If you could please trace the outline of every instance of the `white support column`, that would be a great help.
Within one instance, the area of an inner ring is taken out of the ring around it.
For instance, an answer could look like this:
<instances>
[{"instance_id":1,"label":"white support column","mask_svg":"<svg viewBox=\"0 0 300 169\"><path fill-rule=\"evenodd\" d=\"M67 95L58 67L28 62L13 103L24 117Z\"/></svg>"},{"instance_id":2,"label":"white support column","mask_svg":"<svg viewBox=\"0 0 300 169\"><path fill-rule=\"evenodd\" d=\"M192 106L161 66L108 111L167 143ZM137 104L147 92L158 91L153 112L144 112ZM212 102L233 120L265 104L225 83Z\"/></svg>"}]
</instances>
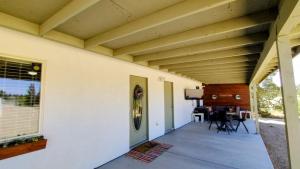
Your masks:
<instances>
[{"instance_id":1,"label":"white support column","mask_svg":"<svg viewBox=\"0 0 300 169\"><path fill-rule=\"evenodd\" d=\"M250 84L250 95L251 99L250 97L251 108L252 118L256 119L255 120L256 128L256 134L259 134L260 133L259 122L258 106L257 101L257 84Z\"/></svg>"},{"instance_id":2,"label":"white support column","mask_svg":"<svg viewBox=\"0 0 300 169\"><path fill-rule=\"evenodd\" d=\"M250 110L252 114L254 112L253 107L253 95L252 86L250 82L249 89L250 103ZM252 116L253 118L253 115Z\"/></svg>"},{"instance_id":3,"label":"white support column","mask_svg":"<svg viewBox=\"0 0 300 169\"><path fill-rule=\"evenodd\" d=\"M289 43L289 38L286 36L281 36L277 38L277 51L279 59L280 72L281 78L282 92L284 108L285 115L286 131L286 137L287 137L290 165L291 169L300 169L300 124L298 116L297 104L296 87L294 78L291 49Z\"/></svg>"}]
</instances>

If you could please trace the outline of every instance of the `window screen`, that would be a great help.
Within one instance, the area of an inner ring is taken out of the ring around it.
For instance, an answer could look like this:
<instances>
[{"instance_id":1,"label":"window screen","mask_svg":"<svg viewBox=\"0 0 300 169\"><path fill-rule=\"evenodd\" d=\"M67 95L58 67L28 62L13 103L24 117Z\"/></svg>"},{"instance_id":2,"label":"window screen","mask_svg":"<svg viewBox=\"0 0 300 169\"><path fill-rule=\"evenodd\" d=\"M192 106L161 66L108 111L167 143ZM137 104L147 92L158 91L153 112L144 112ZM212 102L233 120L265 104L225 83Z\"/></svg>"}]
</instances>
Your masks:
<instances>
[{"instance_id":1,"label":"window screen","mask_svg":"<svg viewBox=\"0 0 300 169\"><path fill-rule=\"evenodd\" d=\"M40 102L41 80L41 72L42 66L40 63L36 63L2 57L0 55L0 141L20 136L24 136L34 134L39 132L39 124Z\"/></svg>"}]
</instances>

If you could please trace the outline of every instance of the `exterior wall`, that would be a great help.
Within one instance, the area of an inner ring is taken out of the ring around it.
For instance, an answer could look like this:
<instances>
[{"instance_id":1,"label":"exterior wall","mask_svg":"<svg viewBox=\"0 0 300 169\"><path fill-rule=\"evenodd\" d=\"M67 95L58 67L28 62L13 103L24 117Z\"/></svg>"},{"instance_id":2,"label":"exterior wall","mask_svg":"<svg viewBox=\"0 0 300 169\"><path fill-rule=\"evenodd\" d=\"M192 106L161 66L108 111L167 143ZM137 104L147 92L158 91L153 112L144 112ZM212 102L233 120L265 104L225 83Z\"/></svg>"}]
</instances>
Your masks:
<instances>
[{"instance_id":1,"label":"exterior wall","mask_svg":"<svg viewBox=\"0 0 300 169\"><path fill-rule=\"evenodd\" d=\"M239 106L243 109L251 110L250 109L250 104L249 85L247 84L209 84L204 87L204 105L209 106ZM239 94L241 98L240 100L236 100L235 97L236 94ZM211 95L217 95L217 99L213 100Z\"/></svg>"},{"instance_id":2,"label":"exterior wall","mask_svg":"<svg viewBox=\"0 0 300 169\"><path fill-rule=\"evenodd\" d=\"M43 78L44 82L43 109L43 119L42 132L48 140L48 144L46 149L0 161L0 169L52 169L56 168L71 169L91 169L103 164L125 153L129 150L129 76L134 75L148 78L149 106L149 138L154 139L164 134L164 82L160 81L158 77L165 77L165 80L170 81L174 83L174 108L175 128L180 127L191 121L191 113L195 104L191 101L184 100L184 88L194 88L201 83L184 78L112 58L37 37L0 27L0 54L38 60L42 61L45 65L45 69Z\"/></svg>"}]
</instances>

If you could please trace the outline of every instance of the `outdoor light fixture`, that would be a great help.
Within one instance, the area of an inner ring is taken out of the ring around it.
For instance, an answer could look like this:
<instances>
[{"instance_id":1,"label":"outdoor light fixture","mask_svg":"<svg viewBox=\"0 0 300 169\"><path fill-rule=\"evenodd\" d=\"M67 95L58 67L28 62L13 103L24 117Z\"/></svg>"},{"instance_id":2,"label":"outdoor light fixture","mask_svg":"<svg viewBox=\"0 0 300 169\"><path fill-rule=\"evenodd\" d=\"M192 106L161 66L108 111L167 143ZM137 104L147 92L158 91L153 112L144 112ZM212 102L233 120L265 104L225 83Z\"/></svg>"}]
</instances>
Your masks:
<instances>
[{"instance_id":1,"label":"outdoor light fixture","mask_svg":"<svg viewBox=\"0 0 300 169\"><path fill-rule=\"evenodd\" d=\"M39 70L40 70L40 65L33 63L32 66L32 70L27 72L29 73L28 74L33 76L37 75Z\"/></svg>"},{"instance_id":2,"label":"outdoor light fixture","mask_svg":"<svg viewBox=\"0 0 300 169\"><path fill-rule=\"evenodd\" d=\"M235 95L235 99L238 100L242 99L241 98L240 95L236 94L238 95Z\"/></svg>"},{"instance_id":3,"label":"outdoor light fixture","mask_svg":"<svg viewBox=\"0 0 300 169\"><path fill-rule=\"evenodd\" d=\"M215 100L217 99L217 95L212 95L212 99Z\"/></svg>"},{"instance_id":4,"label":"outdoor light fixture","mask_svg":"<svg viewBox=\"0 0 300 169\"><path fill-rule=\"evenodd\" d=\"M37 75L37 72L33 71L28 71L28 74L33 76Z\"/></svg>"}]
</instances>

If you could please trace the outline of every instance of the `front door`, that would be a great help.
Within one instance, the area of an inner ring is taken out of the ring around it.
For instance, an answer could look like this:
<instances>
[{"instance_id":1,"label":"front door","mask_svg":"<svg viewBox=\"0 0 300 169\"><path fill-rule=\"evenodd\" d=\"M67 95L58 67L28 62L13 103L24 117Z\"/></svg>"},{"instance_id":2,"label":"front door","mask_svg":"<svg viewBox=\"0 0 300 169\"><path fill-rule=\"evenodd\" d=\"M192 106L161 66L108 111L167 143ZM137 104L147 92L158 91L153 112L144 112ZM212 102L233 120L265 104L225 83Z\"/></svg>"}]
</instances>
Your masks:
<instances>
[{"instance_id":1,"label":"front door","mask_svg":"<svg viewBox=\"0 0 300 169\"><path fill-rule=\"evenodd\" d=\"M173 84L174 83L165 81L164 84L164 93L165 111L165 131L166 133L174 129L173 114Z\"/></svg>"},{"instance_id":2,"label":"front door","mask_svg":"<svg viewBox=\"0 0 300 169\"><path fill-rule=\"evenodd\" d=\"M135 76L130 76L130 147L133 147L148 140L148 117L147 92L147 78Z\"/></svg>"}]
</instances>

